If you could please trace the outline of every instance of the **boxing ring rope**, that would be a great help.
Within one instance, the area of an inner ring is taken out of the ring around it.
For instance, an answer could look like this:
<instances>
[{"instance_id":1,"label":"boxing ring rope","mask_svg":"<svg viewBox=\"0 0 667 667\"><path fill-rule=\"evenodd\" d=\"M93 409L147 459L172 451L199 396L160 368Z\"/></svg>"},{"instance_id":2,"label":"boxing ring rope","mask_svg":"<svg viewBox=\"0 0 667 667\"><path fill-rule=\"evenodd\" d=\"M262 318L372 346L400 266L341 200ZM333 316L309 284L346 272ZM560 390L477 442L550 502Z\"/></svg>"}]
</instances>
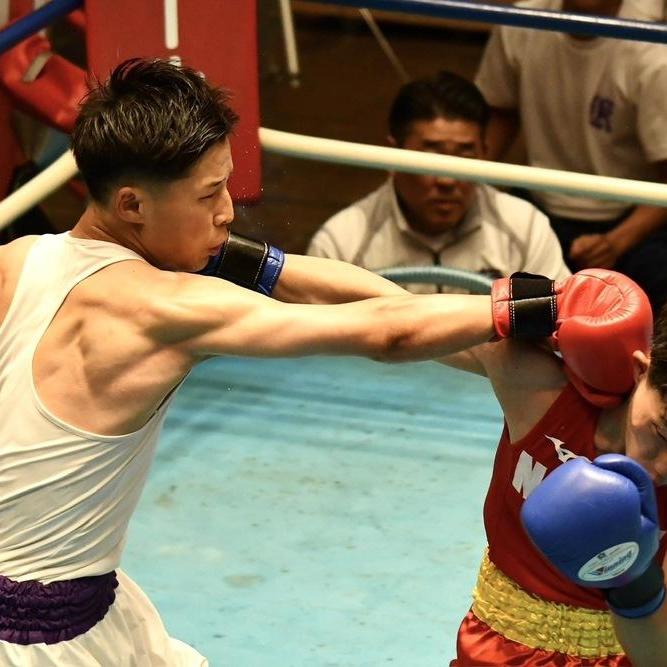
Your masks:
<instances>
[{"instance_id":1,"label":"boxing ring rope","mask_svg":"<svg viewBox=\"0 0 667 667\"><path fill-rule=\"evenodd\" d=\"M268 152L305 159L392 171L433 174L460 178L471 181L582 195L591 195L605 199L662 206L667 206L667 184L616 178L458 157L341 141L284 132L267 128L258 128L261 147ZM73 156L67 152L31 181L0 202L0 230L74 176L77 171Z\"/></svg>"},{"instance_id":2,"label":"boxing ring rope","mask_svg":"<svg viewBox=\"0 0 667 667\"><path fill-rule=\"evenodd\" d=\"M667 207L667 186L663 184L455 157L299 135L266 128L259 128L259 140L264 150L293 157L387 170L435 174L501 185L596 196L602 198ZM457 0L324 0L332 4L381 9L544 29L667 43L667 25L654 23L540 10L533 10ZM73 156L68 152L24 186L0 202L0 230L77 174ZM83 0L52 0L46 6L0 31L0 52L40 29L50 21L81 6Z\"/></svg>"},{"instance_id":3,"label":"boxing ring rope","mask_svg":"<svg viewBox=\"0 0 667 667\"><path fill-rule=\"evenodd\" d=\"M493 283L492 279L478 273L446 266L432 266L391 267L375 271L380 275L395 282L404 284L411 283L424 283L432 285L462 288L473 294L489 294Z\"/></svg>"},{"instance_id":4,"label":"boxing ring rope","mask_svg":"<svg viewBox=\"0 0 667 667\"><path fill-rule=\"evenodd\" d=\"M667 43L667 25L662 23L588 15L560 11L532 9L464 0L308 0L320 3L423 15L440 18L472 21L563 32L659 43Z\"/></svg>"},{"instance_id":5,"label":"boxing ring rope","mask_svg":"<svg viewBox=\"0 0 667 667\"><path fill-rule=\"evenodd\" d=\"M287 69L290 79L290 83L294 86L299 85L299 81L300 71L293 18L290 0L279 0L279 5L281 16L283 35L286 53Z\"/></svg>"},{"instance_id":6,"label":"boxing ring rope","mask_svg":"<svg viewBox=\"0 0 667 667\"><path fill-rule=\"evenodd\" d=\"M71 151L67 151L54 162L24 185L15 191L0 202L0 229L4 228L17 218L64 185L79 172Z\"/></svg>"},{"instance_id":7,"label":"boxing ring rope","mask_svg":"<svg viewBox=\"0 0 667 667\"><path fill-rule=\"evenodd\" d=\"M62 17L83 6L85 0L51 0L38 9L0 30L0 53L6 51L31 35L48 26L57 19Z\"/></svg>"},{"instance_id":8,"label":"boxing ring rope","mask_svg":"<svg viewBox=\"0 0 667 667\"><path fill-rule=\"evenodd\" d=\"M433 17L472 21L615 38L662 43L667 43L667 24L645 21L588 15L550 10L542 10L460 0L316 0L320 3L425 15ZM0 53L5 51L24 39L45 27L55 20L83 6L85 0L52 0L30 14L0 30Z\"/></svg>"},{"instance_id":9,"label":"boxing ring rope","mask_svg":"<svg viewBox=\"0 0 667 667\"><path fill-rule=\"evenodd\" d=\"M293 157L395 171L453 176L472 181L492 183L509 186L521 186L534 189L564 192L579 195L594 195L608 199L663 206L667 205L667 184L593 175L557 170L443 155L403 149L368 145L289 133L261 127L259 131L261 145L264 150Z\"/></svg>"}]
</instances>

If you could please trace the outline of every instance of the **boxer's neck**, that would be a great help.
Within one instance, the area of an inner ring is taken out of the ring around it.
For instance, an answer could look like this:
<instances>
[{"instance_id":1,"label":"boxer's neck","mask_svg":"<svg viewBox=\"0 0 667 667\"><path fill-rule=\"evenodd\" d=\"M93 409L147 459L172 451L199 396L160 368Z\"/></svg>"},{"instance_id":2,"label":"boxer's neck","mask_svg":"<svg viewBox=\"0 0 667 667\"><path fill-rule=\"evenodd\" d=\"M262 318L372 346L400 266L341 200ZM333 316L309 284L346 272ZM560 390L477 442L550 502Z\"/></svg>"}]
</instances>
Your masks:
<instances>
[{"instance_id":1,"label":"boxer's neck","mask_svg":"<svg viewBox=\"0 0 667 667\"><path fill-rule=\"evenodd\" d=\"M625 438L624 438L626 422L629 406L629 399L626 399L623 403L616 407L607 409L602 411L599 418L594 438L594 444L597 455L608 453L625 453Z\"/></svg>"}]
</instances>

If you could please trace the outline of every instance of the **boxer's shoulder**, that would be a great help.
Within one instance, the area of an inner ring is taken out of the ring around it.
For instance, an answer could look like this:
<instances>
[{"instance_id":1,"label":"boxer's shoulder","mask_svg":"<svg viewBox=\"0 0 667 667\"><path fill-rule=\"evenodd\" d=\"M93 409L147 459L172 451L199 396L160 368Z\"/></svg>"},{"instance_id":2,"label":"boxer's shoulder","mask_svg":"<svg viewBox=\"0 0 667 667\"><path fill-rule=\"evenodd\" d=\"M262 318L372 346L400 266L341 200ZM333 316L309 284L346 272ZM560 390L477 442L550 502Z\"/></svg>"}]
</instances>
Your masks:
<instances>
[{"instance_id":1,"label":"boxer's shoulder","mask_svg":"<svg viewBox=\"0 0 667 667\"><path fill-rule=\"evenodd\" d=\"M6 245L0 246L0 322L4 318L11 303L14 292L18 283L22 268L29 250L39 237L34 235L19 238Z\"/></svg>"},{"instance_id":2,"label":"boxer's shoulder","mask_svg":"<svg viewBox=\"0 0 667 667\"><path fill-rule=\"evenodd\" d=\"M2 272L3 276L11 272L20 273L21 268L30 249L40 236L34 235L26 235L18 238L4 245L0 245L0 272Z\"/></svg>"}]
</instances>

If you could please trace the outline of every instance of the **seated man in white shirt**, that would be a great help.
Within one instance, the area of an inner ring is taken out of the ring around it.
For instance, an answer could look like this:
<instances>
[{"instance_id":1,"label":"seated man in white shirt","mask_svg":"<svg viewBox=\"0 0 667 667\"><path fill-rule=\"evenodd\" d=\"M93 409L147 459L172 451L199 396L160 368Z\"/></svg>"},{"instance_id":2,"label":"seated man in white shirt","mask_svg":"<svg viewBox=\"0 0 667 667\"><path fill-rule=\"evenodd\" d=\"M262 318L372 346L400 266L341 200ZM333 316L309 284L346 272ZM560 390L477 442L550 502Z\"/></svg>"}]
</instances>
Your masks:
<instances>
[{"instance_id":1,"label":"seated man in white shirt","mask_svg":"<svg viewBox=\"0 0 667 667\"><path fill-rule=\"evenodd\" d=\"M663 183L667 182L667 131L665 98L667 93L667 45L496 25L486 47L475 81L492 109L487 135L489 160L503 160L520 127L529 166ZM667 302L667 208L551 192L532 192L531 199L548 215L570 268L575 271L589 267L612 268L631 277L647 292L655 313ZM609 17L663 20L664 5L654 0L525 0L519 4L527 9L586 13Z\"/></svg>"},{"instance_id":2,"label":"seated man in white shirt","mask_svg":"<svg viewBox=\"0 0 667 667\"><path fill-rule=\"evenodd\" d=\"M491 187L442 176L400 173L392 173L382 186L361 200L333 216L315 233L307 254L342 260L373 270L399 266L441 265L486 274L492 277L507 276L516 271L539 273L558 280L566 278L570 273L564 262L560 246L545 216L531 204ZM441 72L432 78L413 81L402 87L392 105L389 116L389 145L401 148L472 158L485 158L484 133L490 110L474 83L449 72ZM412 292L434 292L441 288L428 284L407 286Z\"/></svg>"}]
</instances>

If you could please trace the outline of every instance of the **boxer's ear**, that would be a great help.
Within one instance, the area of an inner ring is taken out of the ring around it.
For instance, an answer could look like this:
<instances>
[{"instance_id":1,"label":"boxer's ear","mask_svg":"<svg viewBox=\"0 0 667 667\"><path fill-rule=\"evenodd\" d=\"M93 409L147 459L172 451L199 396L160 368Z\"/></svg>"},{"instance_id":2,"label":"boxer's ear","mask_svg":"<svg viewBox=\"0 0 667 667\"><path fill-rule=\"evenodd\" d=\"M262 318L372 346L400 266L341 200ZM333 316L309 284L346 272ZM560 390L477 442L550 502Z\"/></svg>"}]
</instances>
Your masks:
<instances>
[{"instance_id":1,"label":"boxer's ear","mask_svg":"<svg viewBox=\"0 0 667 667\"><path fill-rule=\"evenodd\" d=\"M633 365L633 372L635 383L636 384L644 377L650 364L650 359L642 350L637 350L632 353Z\"/></svg>"},{"instance_id":2,"label":"boxer's ear","mask_svg":"<svg viewBox=\"0 0 667 667\"><path fill-rule=\"evenodd\" d=\"M133 186L123 186L114 191L111 197L112 201L113 212L122 220L131 224L143 224L145 215L145 206L146 194L143 189Z\"/></svg>"}]
</instances>

